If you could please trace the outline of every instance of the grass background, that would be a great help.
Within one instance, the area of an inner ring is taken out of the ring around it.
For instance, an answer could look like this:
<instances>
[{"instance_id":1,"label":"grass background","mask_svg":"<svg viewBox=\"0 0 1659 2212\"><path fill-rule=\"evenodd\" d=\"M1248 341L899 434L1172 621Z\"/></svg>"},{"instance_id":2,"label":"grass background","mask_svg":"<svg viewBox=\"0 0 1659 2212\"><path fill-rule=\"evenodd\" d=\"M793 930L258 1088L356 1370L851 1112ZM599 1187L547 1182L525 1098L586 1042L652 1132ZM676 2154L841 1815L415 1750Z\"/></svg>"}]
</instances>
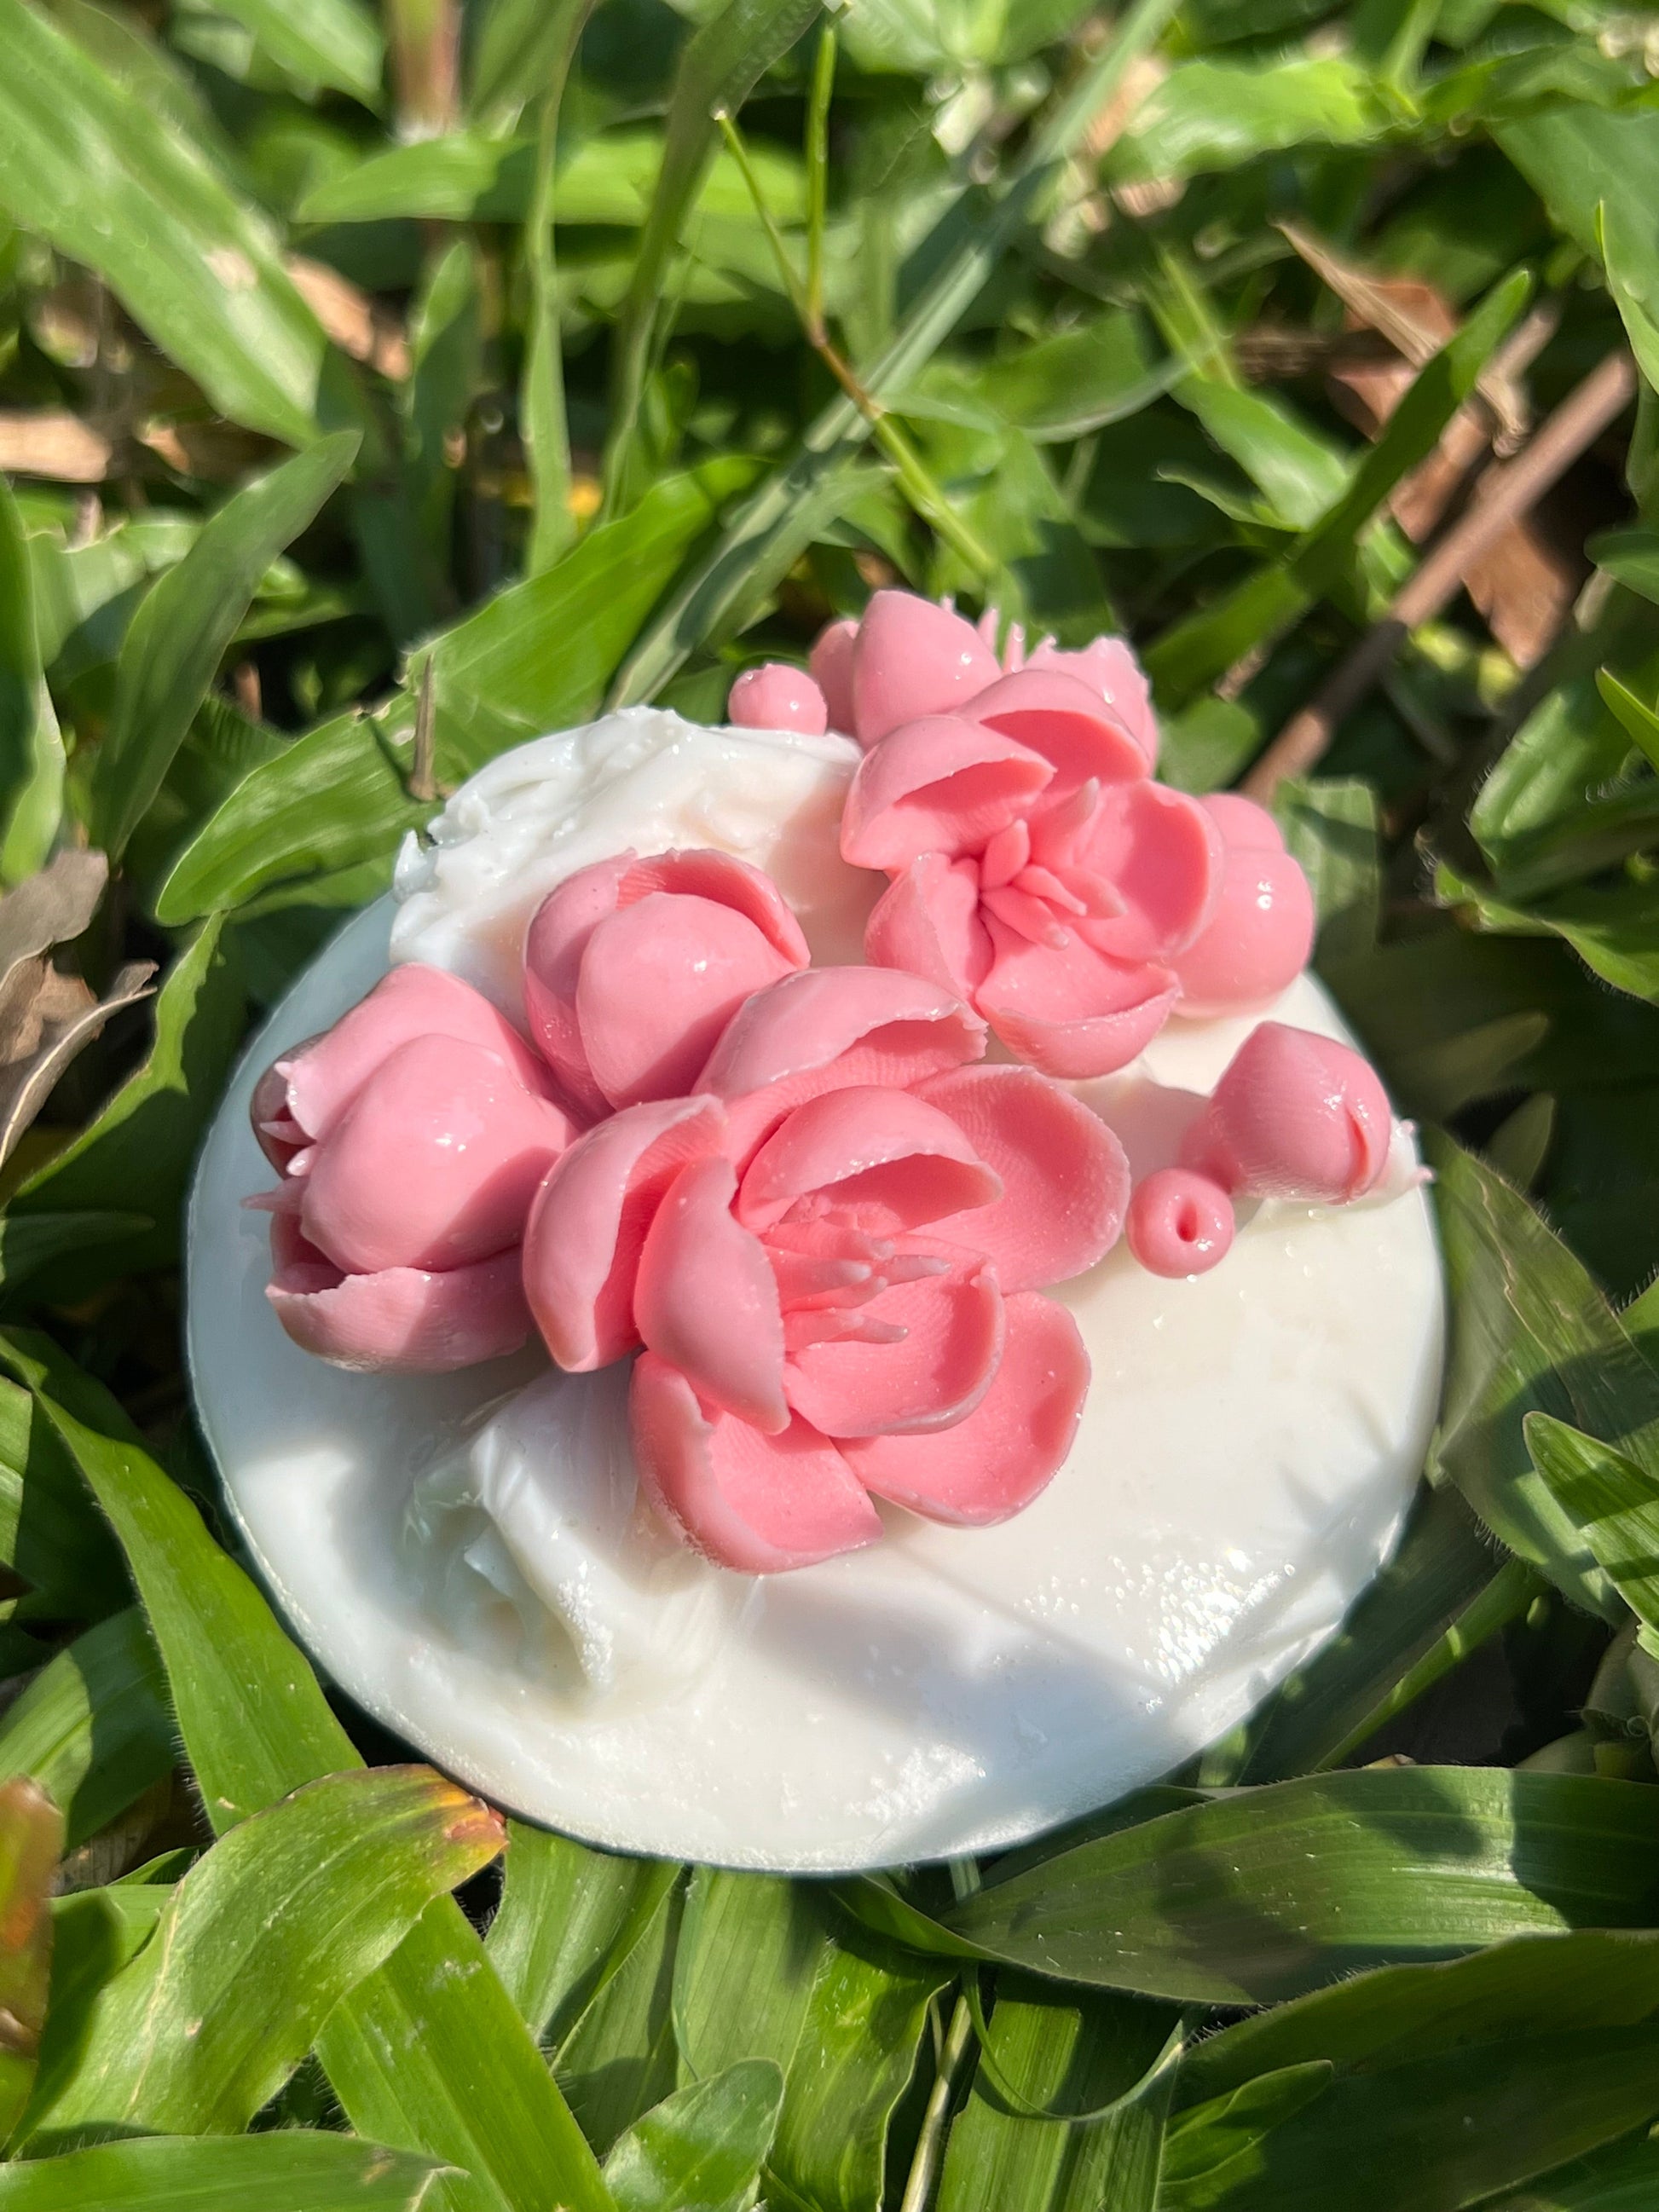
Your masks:
<instances>
[{"instance_id":1,"label":"grass background","mask_svg":"<svg viewBox=\"0 0 1659 2212\"><path fill-rule=\"evenodd\" d=\"M1658 548L1652 383L1659 375L1659 16L1589 0L1142 0L1116 15L1066 0L0 0L0 2209L443 2208L443 2212L927 2212L1639 2211L1659 2202L1659 1305ZM1153 673L1170 780L1194 791L1266 783L1320 898L1319 968L1431 1144L1454 1312L1447 1401L1406 1542L1330 1649L1186 1774L1003 1861L824 1886L617 1859L515 1826L501 1876L501 1826L318 1685L227 1542L178 1366L178 1216L191 1156L242 1036L462 778L524 738L647 697L716 719L731 679L895 580L1077 641L1123 629ZM1274 743L1401 601L1390 656L1279 781ZM1605 402L1557 470L1536 445L1588 392ZM1533 472L1503 527L1476 526L1508 467Z\"/></svg>"}]
</instances>

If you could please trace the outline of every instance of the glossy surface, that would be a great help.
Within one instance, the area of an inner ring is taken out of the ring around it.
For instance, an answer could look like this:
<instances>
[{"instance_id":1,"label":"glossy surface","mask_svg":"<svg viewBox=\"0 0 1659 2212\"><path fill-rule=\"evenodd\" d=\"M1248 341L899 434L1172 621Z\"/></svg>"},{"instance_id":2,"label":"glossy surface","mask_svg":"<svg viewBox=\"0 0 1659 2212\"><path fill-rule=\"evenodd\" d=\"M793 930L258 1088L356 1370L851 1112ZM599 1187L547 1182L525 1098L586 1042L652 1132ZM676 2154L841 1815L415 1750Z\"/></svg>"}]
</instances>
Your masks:
<instances>
[{"instance_id":1,"label":"glossy surface","mask_svg":"<svg viewBox=\"0 0 1659 2212\"><path fill-rule=\"evenodd\" d=\"M385 902L353 921L278 1009L234 1085L204 1155L191 1219L191 1348L203 1424L255 1555L301 1635L352 1694L441 1764L512 1808L613 1846L805 1872L878 1864L1007 1844L1153 1778L1234 1723L1331 1630L1389 1547L1418 1470L1438 1389L1440 1276L1425 1199L1414 1189L1335 1213L1291 1204L1245 1205L1228 1264L1198 1280L1152 1278L1121 1248L1064 1291L1095 1372L1077 1443L1048 1489L1019 1517L994 1528L945 1528L884 1504L888 1541L762 1583L713 1568L640 1532L619 1370L546 1379L540 1354L450 1376L389 1380L325 1369L287 1342L264 1301L264 1224L236 1205L266 1178L246 1118L253 1079L278 1050L335 1020L384 968L389 916ZM790 740L683 732L644 755L635 823L617 779L605 791L606 848L669 843L666 765L683 770L681 841L717 843L763 866L773 854L708 829L757 808L769 744L797 817L833 817ZM1186 1126L1253 1024L1246 1019L1170 1026L1135 1067L1082 1091L1121 1134L1137 1176L1174 1164ZM421 957L440 946L478 981L489 974L507 908L545 895L548 848L595 859L584 819L555 830L541 792L541 828L488 826L481 850L450 846L451 890L516 850L533 884L495 881L469 942L464 897L418 915ZM795 860L824 915L853 913L860 895L803 836ZM1316 985L1299 982L1274 1011L1281 1020L1341 1034ZM832 752L813 764L836 805L848 767Z\"/></svg>"}]
</instances>

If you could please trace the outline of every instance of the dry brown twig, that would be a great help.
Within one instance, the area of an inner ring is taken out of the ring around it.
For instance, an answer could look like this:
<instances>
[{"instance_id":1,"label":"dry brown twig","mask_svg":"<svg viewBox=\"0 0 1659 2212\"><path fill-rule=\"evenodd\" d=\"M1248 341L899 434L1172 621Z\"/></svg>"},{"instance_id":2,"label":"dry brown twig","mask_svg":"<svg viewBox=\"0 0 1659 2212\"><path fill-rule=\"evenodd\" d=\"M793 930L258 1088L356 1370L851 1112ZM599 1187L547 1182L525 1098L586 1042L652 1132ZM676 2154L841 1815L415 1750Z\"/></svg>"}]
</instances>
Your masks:
<instances>
[{"instance_id":1,"label":"dry brown twig","mask_svg":"<svg viewBox=\"0 0 1659 2212\"><path fill-rule=\"evenodd\" d=\"M1487 470L1465 515L1438 540L1392 602L1387 614L1365 634L1307 705L1292 717L1253 767L1242 787L1248 795L1266 802L1285 779L1305 774L1325 754L1341 720L1370 690L1412 630L1442 611L1462 586L1471 565L1541 497L1628 404L1637 391L1634 365L1622 349L1607 356L1548 417L1517 459Z\"/></svg>"},{"instance_id":2,"label":"dry brown twig","mask_svg":"<svg viewBox=\"0 0 1659 2212\"><path fill-rule=\"evenodd\" d=\"M107 880L107 861L100 852L68 851L0 900L0 1163L3 1162L43 1106L70 1060L99 1033L113 1013L148 995L155 964L141 961L124 965L101 1001L81 977L57 969L49 957L52 949L80 935L91 921Z\"/></svg>"}]
</instances>

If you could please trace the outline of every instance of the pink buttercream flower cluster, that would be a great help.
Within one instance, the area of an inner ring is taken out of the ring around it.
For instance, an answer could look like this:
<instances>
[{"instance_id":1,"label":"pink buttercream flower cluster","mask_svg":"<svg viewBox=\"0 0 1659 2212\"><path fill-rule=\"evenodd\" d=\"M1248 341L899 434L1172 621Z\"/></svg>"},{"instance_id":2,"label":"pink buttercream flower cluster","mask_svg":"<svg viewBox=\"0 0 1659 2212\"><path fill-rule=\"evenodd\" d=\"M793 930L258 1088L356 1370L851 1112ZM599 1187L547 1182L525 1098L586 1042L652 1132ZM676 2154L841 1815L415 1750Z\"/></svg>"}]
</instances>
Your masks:
<instances>
[{"instance_id":1,"label":"pink buttercream flower cluster","mask_svg":"<svg viewBox=\"0 0 1659 2212\"><path fill-rule=\"evenodd\" d=\"M1094 1265L1118 1238L1130 1188L1126 1158L1112 1131L1071 1094L1029 1068L983 1066L985 1023L936 982L884 967L811 969L795 921L765 875L718 853L678 852L606 861L568 878L538 909L526 939L524 986L533 1047L465 982L418 964L398 968L331 1031L282 1057L255 1091L255 1131L283 1182L271 1196L274 1309L296 1342L340 1364L386 1372L451 1369L516 1350L535 1327L560 1366L584 1372L636 1353L629 1404L643 1490L711 1558L750 1573L799 1566L875 1540L878 1497L960 1525L1001 1520L1035 1498L1066 1458L1088 1385L1089 1363L1072 1316L1041 1292Z\"/></svg>"},{"instance_id":2,"label":"pink buttercream flower cluster","mask_svg":"<svg viewBox=\"0 0 1659 2212\"><path fill-rule=\"evenodd\" d=\"M1143 676L1119 640L1071 653L1012 639L1007 660L948 607L881 592L860 621L826 631L806 672L763 667L733 687L732 718L752 726L852 732L864 749L841 823L844 857L890 878L869 922L866 966L814 969L795 916L767 875L719 852L624 853L572 874L540 904L527 930L521 975L529 1038L459 977L420 964L398 967L331 1030L283 1054L256 1087L252 1121L280 1185L255 1201L271 1213L271 1305L297 1344L341 1365L382 1372L442 1371L506 1355L538 1333L560 1367L581 1373L631 1357L631 1433L643 1492L696 1547L739 1571L775 1572L872 1543L882 1532L876 1498L962 1526L999 1522L1030 1504L1066 1458L1089 1385L1089 1360L1071 1314L1043 1292L1093 1267L1120 1237L1152 1273L1194 1276L1225 1256L1240 1198L1349 1202L1382 1179L1393 1124L1376 1074L1346 1046L1271 1021L1255 1028L1184 1137L1178 1160L1134 1187L1117 1136L1060 1080L1106 1074L1135 1058L1170 1014L1241 1011L1272 1001L1304 965L1313 928L1309 889L1267 814L1239 798L1194 800L1154 781L1157 734ZM1020 1065L983 1064L988 1028Z\"/></svg>"},{"instance_id":3,"label":"pink buttercream flower cluster","mask_svg":"<svg viewBox=\"0 0 1659 2212\"><path fill-rule=\"evenodd\" d=\"M1233 794L1198 800L1154 780L1158 738L1145 677L1121 639L1066 653L1044 641L1028 653L1017 629L999 663L989 623L977 629L951 610L902 592L874 594L860 622L834 624L814 647L810 674L775 666L752 671L732 688L734 721L850 733L866 751L844 808L842 855L890 878L867 926L866 958L927 976L974 1005L1011 1054L1054 1076L1077 1079L1108 1074L1134 1060L1170 1016L1239 1012L1269 1005L1307 963L1315 919L1307 882L1266 811Z\"/></svg>"}]
</instances>

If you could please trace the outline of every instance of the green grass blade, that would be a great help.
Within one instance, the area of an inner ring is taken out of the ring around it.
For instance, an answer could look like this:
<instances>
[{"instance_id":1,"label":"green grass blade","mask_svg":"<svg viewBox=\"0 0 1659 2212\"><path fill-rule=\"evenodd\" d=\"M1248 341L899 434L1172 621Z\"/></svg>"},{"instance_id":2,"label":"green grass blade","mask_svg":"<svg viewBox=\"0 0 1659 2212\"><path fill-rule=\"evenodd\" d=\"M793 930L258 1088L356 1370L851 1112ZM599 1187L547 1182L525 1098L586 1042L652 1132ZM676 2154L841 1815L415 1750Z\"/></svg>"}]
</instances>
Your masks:
<instances>
[{"instance_id":1,"label":"green grass blade","mask_svg":"<svg viewBox=\"0 0 1659 2212\"><path fill-rule=\"evenodd\" d=\"M0 210L101 276L158 346L198 381L215 407L232 420L295 446L314 438L331 382L329 343L287 275L267 220L239 200L204 155L173 130L135 91L114 81L25 0L0 0L0 46L7 58L0 88Z\"/></svg>"},{"instance_id":2,"label":"green grass blade","mask_svg":"<svg viewBox=\"0 0 1659 2212\"><path fill-rule=\"evenodd\" d=\"M500 1818L428 1769L389 1767L323 1778L230 1830L167 1895L153 1939L96 1996L73 2042L58 2045L58 2066L43 2068L22 2138L38 2155L112 2132L234 2133L244 2130L301 2062L333 2008L391 1955L429 1902L465 1881L499 1853L502 1833Z\"/></svg>"},{"instance_id":3,"label":"green grass blade","mask_svg":"<svg viewBox=\"0 0 1659 2212\"><path fill-rule=\"evenodd\" d=\"M315 1778L362 1764L306 1662L245 1573L212 1542L195 1508L135 1441L114 1405L44 1339L15 1333L0 1341L7 1364L27 1383L80 1467L125 1549L168 1674L182 1733L210 1820L222 1832ZM550 2201L577 2212L611 2212L598 2169L530 2036L458 1907L442 1899L428 1908L391 1959L337 2009L319 2040L319 2055L351 2122L365 2135L463 2168L465 2179L445 2179L434 2200L448 2212L545 2212Z\"/></svg>"},{"instance_id":4,"label":"green grass blade","mask_svg":"<svg viewBox=\"0 0 1659 2212\"><path fill-rule=\"evenodd\" d=\"M341 2135L285 2130L249 2136L222 2138L152 2138L104 2144L53 2159L0 2167L0 2212L213 2212L216 2207L235 2207L235 2212L418 2212L435 2201L429 2192L435 2169L430 2162Z\"/></svg>"},{"instance_id":5,"label":"green grass blade","mask_svg":"<svg viewBox=\"0 0 1659 2212\"><path fill-rule=\"evenodd\" d=\"M64 1814L66 1848L73 1848L116 1818L173 1767L176 1748L174 1726L163 1670L141 1611L130 1607L87 1632L57 1656L0 1719L0 1779L26 1775L44 1789Z\"/></svg>"},{"instance_id":6,"label":"green grass blade","mask_svg":"<svg viewBox=\"0 0 1659 2212\"><path fill-rule=\"evenodd\" d=\"M746 2212L775 2129L783 2094L782 2072L773 2061L748 2058L706 2081L690 2083L647 2112L619 2138L605 2160L605 2177L620 2212Z\"/></svg>"},{"instance_id":7,"label":"green grass blade","mask_svg":"<svg viewBox=\"0 0 1659 2212\"><path fill-rule=\"evenodd\" d=\"M569 502L570 460L562 368L562 342L556 278L555 238L558 120L568 70L594 0L552 0L548 9L546 82L541 98L535 186L524 240L530 283L528 335L520 398L520 419L532 489L532 519L525 564L527 575L536 575L552 567L575 533Z\"/></svg>"},{"instance_id":8,"label":"green grass blade","mask_svg":"<svg viewBox=\"0 0 1659 2212\"><path fill-rule=\"evenodd\" d=\"M664 282L672 254L712 162L717 143L714 112L737 112L761 76L790 49L820 12L821 0L727 0L727 4L697 31L681 55L670 102L661 167L635 258L629 291L612 342L610 416L605 459L606 511L614 515L622 500L650 356L663 311Z\"/></svg>"},{"instance_id":9,"label":"green grass blade","mask_svg":"<svg viewBox=\"0 0 1659 2212\"><path fill-rule=\"evenodd\" d=\"M486 1952L509 1994L538 2039L556 2047L629 1954L683 1871L677 1864L601 1853L554 1832L514 1823L511 1826L502 1901L486 1937Z\"/></svg>"},{"instance_id":10,"label":"green grass blade","mask_svg":"<svg viewBox=\"0 0 1659 2212\"><path fill-rule=\"evenodd\" d=\"M310 523L350 467L362 442L355 432L328 437L239 492L207 523L185 557L154 587L133 619L122 648L109 729L100 747L92 783L89 833L93 842L117 857L154 798L214 679L216 672L272 561Z\"/></svg>"},{"instance_id":11,"label":"green grass blade","mask_svg":"<svg viewBox=\"0 0 1659 2212\"><path fill-rule=\"evenodd\" d=\"M1149 2212L1156 2195L1163 2113L1175 2087L1175 2069L1163 2069L1150 2101L1133 2094L1157 2062L1176 2016L1168 2008L1124 1997L1093 1996L1079 2000L1017 1974L1000 1975L988 2039L964 2108L951 2130L936 2212Z\"/></svg>"},{"instance_id":12,"label":"green grass blade","mask_svg":"<svg viewBox=\"0 0 1659 2212\"><path fill-rule=\"evenodd\" d=\"M830 403L811 424L795 456L758 489L731 523L714 552L653 621L631 653L611 692L613 707L650 700L711 632L729 623L732 611L754 605L782 577L811 536L802 534L804 516L830 518L854 495L845 471L870 434L870 424L852 400L843 396ZM1175 13L1176 0L1136 0L1115 27L1115 34L1033 134L1029 150L1007 188L982 218L963 222L959 206L943 217L943 234L956 240L901 325L873 362L858 366L862 388L880 404L908 388L979 295L1006 247L1034 220L1059 173L1134 62L1155 41Z\"/></svg>"},{"instance_id":13,"label":"green grass blade","mask_svg":"<svg viewBox=\"0 0 1659 2212\"><path fill-rule=\"evenodd\" d=\"M1448 1381L1434 1459L1490 1528L1580 1606L1621 1619L1622 1609L1581 1529L1533 1466L1522 1425L1528 1412L1545 1413L1613 1443L1645 1468L1659 1469L1659 1378L1636 1350L1593 1278L1525 1200L1485 1164L1437 1133L1428 1147L1452 1302Z\"/></svg>"},{"instance_id":14,"label":"green grass blade","mask_svg":"<svg viewBox=\"0 0 1659 2212\"><path fill-rule=\"evenodd\" d=\"M1340 1772L1240 1792L1089 1842L980 1892L945 1915L945 1926L995 1958L1051 1977L1196 2003L1254 2004L1283 2001L1368 1966L1454 1956L1512 1935L1575 1927L1644 1925L1659 1908L1659 1792L1636 1784L1493 1769L1428 1767Z\"/></svg>"},{"instance_id":15,"label":"green grass blade","mask_svg":"<svg viewBox=\"0 0 1659 2212\"><path fill-rule=\"evenodd\" d=\"M350 94L371 106L380 104L386 45L374 15L358 0L223 0L222 12L244 24L274 61L302 82Z\"/></svg>"},{"instance_id":16,"label":"green grass blade","mask_svg":"<svg viewBox=\"0 0 1659 2212\"><path fill-rule=\"evenodd\" d=\"M33 573L16 503L4 478L0 477L0 879L15 884L45 864L58 828L62 807L64 750L42 666L38 631Z\"/></svg>"}]
</instances>

